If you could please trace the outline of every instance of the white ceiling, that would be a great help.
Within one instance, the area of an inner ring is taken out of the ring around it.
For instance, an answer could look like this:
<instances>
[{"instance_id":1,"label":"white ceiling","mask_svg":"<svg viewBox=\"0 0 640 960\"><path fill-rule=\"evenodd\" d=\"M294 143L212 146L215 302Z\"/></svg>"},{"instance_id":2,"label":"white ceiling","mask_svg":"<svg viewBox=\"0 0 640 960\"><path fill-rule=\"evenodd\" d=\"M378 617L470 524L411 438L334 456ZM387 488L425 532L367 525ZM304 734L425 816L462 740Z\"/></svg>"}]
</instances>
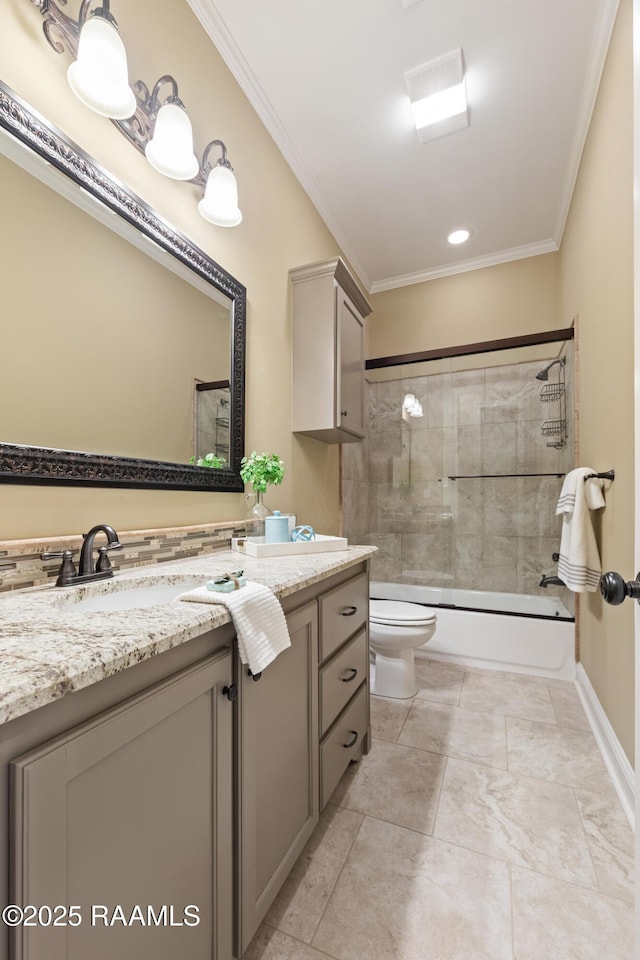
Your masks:
<instances>
[{"instance_id":1,"label":"white ceiling","mask_svg":"<svg viewBox=\"0 0 640 960\"><path fill-rule=\"evenodd\" d=\"M252 0L188 0L365 285L372 292L556 249L559 245L617 6L616 0ZM413 123L403 74L459 47L463 48L470 113L470 127L426 143L419 142ZM447 233L462 226L472 230L471 240L457 249L446 242ZM235 160L241 188L241 159Z\"/></svg>"}]
</instances>

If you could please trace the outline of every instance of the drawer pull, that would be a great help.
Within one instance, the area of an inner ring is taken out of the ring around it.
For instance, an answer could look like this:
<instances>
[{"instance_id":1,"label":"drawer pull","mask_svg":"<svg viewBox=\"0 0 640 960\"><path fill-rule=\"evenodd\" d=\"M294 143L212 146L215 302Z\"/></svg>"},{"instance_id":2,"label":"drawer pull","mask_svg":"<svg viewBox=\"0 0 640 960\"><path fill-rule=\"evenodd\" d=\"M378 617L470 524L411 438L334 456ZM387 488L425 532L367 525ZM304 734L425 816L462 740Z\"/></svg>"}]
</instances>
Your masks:
<instances>
[{"instance_id":1,"label":"drawer pull","mask_svg":"<svg viewBox=\"0 0 640 960\"><path fill-rule=\"evenodd\" d=\"M347 668L350 675L341 678L341 682L347 683L352 682L358 674L357 668Z\"/></svg>"},{"instance_id":2,"label":"drawer pull","mask_svg":"<svg viewBox=\"0 0 640 960\"><path fill-rule=\"evenodd\" d=\"M352 605L344 608L340 611L340 616L352 616L356 614L358 607Z\"/></svg>"},{"instance_id":3,"label":"drawer pull","mask_svg":"<svg viewBox=\"0 0 640 960\"><path fill-rule=\"evenodd\" d=\"M352 735L352 739L348 742L344 744L343 745L344 748L349 748L353 746L356 742L358 739L358 732L356 731L350 731Z\"/></svg>"}]
</instances>

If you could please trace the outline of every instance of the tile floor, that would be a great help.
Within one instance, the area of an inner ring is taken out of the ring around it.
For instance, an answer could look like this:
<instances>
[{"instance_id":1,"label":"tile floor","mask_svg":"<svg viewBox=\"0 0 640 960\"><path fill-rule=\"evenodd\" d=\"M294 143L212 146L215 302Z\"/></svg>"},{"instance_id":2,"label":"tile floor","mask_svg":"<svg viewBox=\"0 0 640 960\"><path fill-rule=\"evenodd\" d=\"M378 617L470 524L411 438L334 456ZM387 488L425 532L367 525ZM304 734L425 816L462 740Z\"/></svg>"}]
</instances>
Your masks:
<instances>
[{"instance_id":1,"label":"tile floor","mask_svg":"<svg viewBox=\"0 0 640 960\"><path fill-rule=\"evenodd\" d=\"M422 660L418 661L419 692L412 702L372 697L373 749L360 763L352 765L321 816L320 823L246 953L245 960L599 960L633 960L633 836L609 780L573 684L479 670Z\"/></svg>"}]
</instances>

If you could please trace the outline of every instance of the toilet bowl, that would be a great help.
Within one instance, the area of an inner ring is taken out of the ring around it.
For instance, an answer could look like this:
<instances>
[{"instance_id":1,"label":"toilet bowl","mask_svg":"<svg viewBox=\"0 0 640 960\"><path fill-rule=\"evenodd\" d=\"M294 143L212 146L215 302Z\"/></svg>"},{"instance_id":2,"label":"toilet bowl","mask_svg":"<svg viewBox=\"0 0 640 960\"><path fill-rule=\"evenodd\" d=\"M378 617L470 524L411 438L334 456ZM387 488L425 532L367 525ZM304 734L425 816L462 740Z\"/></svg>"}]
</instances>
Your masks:
<instances>
[{"instance_id":1,"label":"toilet bowl","mask_svg":"<svg viewBox=\"0 0 640 960\"><path fill-rule=\"evenodd\" d=\"M421 605L409 602L371 599L369 604L370 626L370 645L375 655L375 674L372 692L380 696L402 699L411 698L418 692L415 673L414 649L430 641L436 629L436 615Z\"/></svg>"}]
</instances>

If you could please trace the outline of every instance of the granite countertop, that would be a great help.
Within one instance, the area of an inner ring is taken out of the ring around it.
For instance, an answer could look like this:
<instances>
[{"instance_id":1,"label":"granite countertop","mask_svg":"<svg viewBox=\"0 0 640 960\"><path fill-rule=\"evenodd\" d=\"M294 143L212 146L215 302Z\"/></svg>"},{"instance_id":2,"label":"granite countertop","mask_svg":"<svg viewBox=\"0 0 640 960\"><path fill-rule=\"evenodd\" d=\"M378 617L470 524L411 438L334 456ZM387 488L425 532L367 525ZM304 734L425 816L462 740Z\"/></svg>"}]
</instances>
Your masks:
<instances>
[{"instance_id":1,"label":"granite countertop","mask_svg":"<svg viewBox=\"0 0 640 960\"><path fill-rule=\"evenodd\" d=\"M213 628L230 622L228 611L223 605L176 601L166 602L153 607L97 612L73 610L78 600L143 585L183 583L186 591L226 572L243 569L248 580L264 584L280 599L369 558L377 551L373 546L353 546L341 551L303 556L256 559L228 550L116 573L113 579L63 588L49 587L15 592L0 596L0 723L4 723L194 638Z\"/></svg>"}]
</instances>

